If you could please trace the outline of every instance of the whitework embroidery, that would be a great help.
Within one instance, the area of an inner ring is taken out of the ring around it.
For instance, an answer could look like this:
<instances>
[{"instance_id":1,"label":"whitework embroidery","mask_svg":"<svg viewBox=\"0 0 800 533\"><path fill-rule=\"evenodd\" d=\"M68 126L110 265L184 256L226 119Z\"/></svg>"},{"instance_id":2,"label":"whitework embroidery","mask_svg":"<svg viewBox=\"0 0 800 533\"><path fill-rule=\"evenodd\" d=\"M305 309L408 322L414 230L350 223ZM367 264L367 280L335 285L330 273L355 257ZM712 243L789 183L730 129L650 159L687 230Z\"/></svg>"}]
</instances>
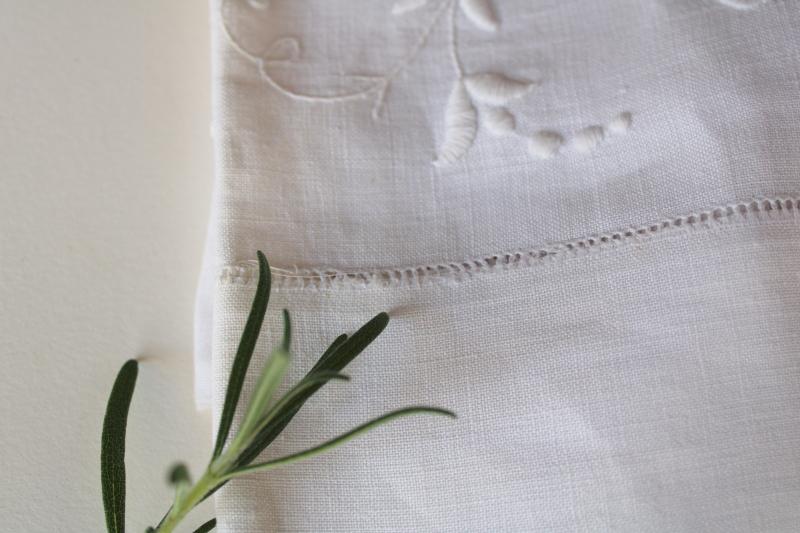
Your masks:
<instances>
[{"instance_id":1,"label":"whitework embroidery","mask_svg":"<svg viewBox=\"0 0 800 533\"><path fill-rule=\"evenodd\" d=\"M751 10L756 8L767 2L769 0L717 0L717 2L727 7L739 10Z\"/></svg>"},{"instance_id":2,"label":"whitework embroidery","mask_svg":"<svg viewBox=\"0 0 800 533\"><path fill-rule=\"evenodd\" d=\"M395 16L425 15L426 22L418 38L399 62L380 76L340 76L341 85L329 92L313 94L300 92L279 83L271 73L273 66L297 61L301 53L301 43L294 37L280 37L261 52L249 51L237 38L228 23L228 12L234 0L222 0L223 29L233 47L256 65L263 80L279 93L291 99L313 103L338 103L370 97L374 98L372 113L374 120L380 118L389 89L393 83L415 60L438 27L447 32L448 53L454 74L453 84L444 107L442 136L434 163L438 166L448 165L461 160L473 145L481 124L492 135L502 137L521 137L526 141L529 154L536 158L546 159L563 152L565 147L572 146L576 153L588 153L598 147L608 136L624 134L631 126L632 114L624 111L607 126L590 125L576 133L569 141L559 132L543 130L526 137L517 133L517 119L506 106L511 102L521 98L539 84L535 81L514 77L498 72L467 72L460 57L459 38L459 13L478 29L489 33L500 30L500 20L491 0L395 0L390 12ZM246 0L249 5L259 10L268 9L268 0Z\"/></svg>"}]
</instances>

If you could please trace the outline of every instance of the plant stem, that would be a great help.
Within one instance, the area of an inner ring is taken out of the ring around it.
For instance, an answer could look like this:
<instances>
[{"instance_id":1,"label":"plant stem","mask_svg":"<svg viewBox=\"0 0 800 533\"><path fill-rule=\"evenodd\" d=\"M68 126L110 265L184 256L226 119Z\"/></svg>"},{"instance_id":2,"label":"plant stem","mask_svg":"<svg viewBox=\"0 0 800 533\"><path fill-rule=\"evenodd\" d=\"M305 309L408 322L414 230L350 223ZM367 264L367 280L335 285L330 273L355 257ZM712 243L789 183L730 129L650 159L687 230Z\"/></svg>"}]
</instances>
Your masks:
<instances>
[{"instance_id":1,"label":"plant stem","mask_svg":"<svg viewBox=\"0 0 800 533\"><path fill-rule=\"evenodd\" d=\"M196 505L200 503L208 492L209 492L220 483L219 477L213 474L209 468L204 474L191 488L180 501L176 501L164 521L157 529L157 533L172 533L176 527Z\"/></svg>"}]
</instances>

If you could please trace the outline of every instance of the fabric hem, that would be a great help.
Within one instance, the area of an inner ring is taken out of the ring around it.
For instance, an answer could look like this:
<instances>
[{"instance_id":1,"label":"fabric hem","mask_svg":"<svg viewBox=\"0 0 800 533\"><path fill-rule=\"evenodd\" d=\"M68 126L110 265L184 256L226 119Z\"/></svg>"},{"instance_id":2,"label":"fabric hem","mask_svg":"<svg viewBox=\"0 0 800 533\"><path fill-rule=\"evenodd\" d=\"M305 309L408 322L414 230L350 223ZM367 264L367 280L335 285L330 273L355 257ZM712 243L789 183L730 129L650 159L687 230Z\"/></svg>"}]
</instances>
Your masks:
<instances>
[{"instance_id":1,"label":"fabric hem","mask_svg":"<svg viewBox=\"0 0 800 533\"><path fill-rule=\"evenodd\" d=\"M325 268L309 269L271 267L273 288L322 289L345 287L357 288L419 286L433 282L457 282L482 274L529 266L567 255L578 255L591 251L614 248L648 239L656 235L683 229L698 230L753 219L796 217L800 206L800 196L761 198L719 206L703 211L628 228L540 246L529 250L499 253L477 258L452 262L402 267L390 267L353 271L345 271ZM222 267L219 273L219 282L225 284L248 284L257 278L258 266L257 261L249 260Z\"/></svg>"}]
</instances>

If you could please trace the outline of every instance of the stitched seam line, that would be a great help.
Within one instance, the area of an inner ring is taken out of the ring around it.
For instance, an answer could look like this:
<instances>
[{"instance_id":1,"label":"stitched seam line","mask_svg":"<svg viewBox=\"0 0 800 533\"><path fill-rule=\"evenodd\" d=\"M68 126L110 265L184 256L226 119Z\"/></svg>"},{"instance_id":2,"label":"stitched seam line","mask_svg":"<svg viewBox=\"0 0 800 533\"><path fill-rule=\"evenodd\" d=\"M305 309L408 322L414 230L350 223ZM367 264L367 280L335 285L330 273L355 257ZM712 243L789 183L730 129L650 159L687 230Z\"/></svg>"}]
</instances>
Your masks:
<instances>
[{"instance_id":1,"label":"stitched seam line","mask_svg":"<svg viewBox=\"0 0 800 533\"><path fill-rule=\"evenodd\" d=\"M657 235L682 229L698 229L714 227L726 223L753 219L795 217L800 209L800 197L785 197L763 198L729 204L704 211L620 230L542 246L530 250L509 252L463 261L394 268L348 271L332 269L300 269L272 268L273 287L277 288L320 289L349 286L357 288L419 286L433 282L446 282L461 281L477 275L516 268L530 266L560 257L616 247L641 241ZM257 261L250 260L222 267L219 276L219 283L247 284L256 279L258 268Z\"/></svg>"}]
</instances>

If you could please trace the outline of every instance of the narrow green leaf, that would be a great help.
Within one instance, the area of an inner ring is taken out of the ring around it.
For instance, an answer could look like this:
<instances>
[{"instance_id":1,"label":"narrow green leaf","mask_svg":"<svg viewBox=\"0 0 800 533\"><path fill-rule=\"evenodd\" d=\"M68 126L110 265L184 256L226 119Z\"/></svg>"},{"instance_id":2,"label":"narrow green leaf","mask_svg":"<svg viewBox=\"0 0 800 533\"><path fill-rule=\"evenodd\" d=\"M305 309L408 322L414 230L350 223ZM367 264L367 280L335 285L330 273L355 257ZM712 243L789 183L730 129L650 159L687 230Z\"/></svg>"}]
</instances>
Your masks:
<instances>
[{"instance_id":1,"label":"narrow green leaf","mask_svg":"<svg viewBox=\"0 0 800 533\"><path fill-rule=\"evenodd\" d=\"M283 309L283 313L284 329L282 343L282 349L287 352L290 352L291 338L291 323L290 316L288 310Z\"/></svg>"},{"instance_id":2,"label":"narrow green leaf","mask_svg":"<svg viewBox=\"0 0 800 533\"><path fill-rule=\"evenodd\" d=\"M130 359L122 367L117 376L108 401L103 425L101 443L101 479L103 500L108 533L125 533L125 499L126 483L125 460L125 444L128 413L138 374L138 362Z\"/></svg>"},{"instance_id":3,"label":"narrow green leaf","mask_svg":"<svg viewBox=\"0 0 800 533\"><path fill-rule=\"evenodd\" d=\"M350 337L341 342L319 365L316 370L327 370L340 371L353 360L381 334L388 324L389 318L388 313L382 312L377 315L363 326Z\"/></svg>"},{"instance_id":4,"label":"narrow green leaf","mask_svg":"<svg viewBox=\"0 0 800 533\"><path fill-rule=\"evenodd\" d=\"M326 383L332 380L350 381L349 376L333 372L318 372L303 379L291 389L279 400L273 406L260 420L255 430L259 432L277 417L280 416L287 406L291 405L295 402L297 398L301 397L310 389Z\"/></svg>"},{"instance_id":5,"label":"narrow green leaf","mask_svg":"<svg viewBox=\"0 0 800 533\"><path fill-rule=\"evenodd\" d=\"M328 348L319 359L312 369L311 369L310 373L317 371L325 362L330 356L333 353L340 347L343 342L347 340L348 336L347 334L342 334L334 340Z\"/></svg>"},{"instance_id":6,"label":"narrow green leaf","mask_svg":"<svg viewBox=\"0 0 800 533\"><path fill-rule=\"evenodd\" d=\"M322 444L304 451L263 463L238 468L227 475L225 479L232 479L240 476L269 470L313 457L331 450L375 428L401 417L419 414L430 414L441 415L456 418L455 414L447 410L429 407L408 407L384 415L359 426L352 430Z\"/></svg>"},{"instance_id":7,"label":"narrow green leaf","mask_svg":"<svg viewBox=\"0 0 800 533\"><path fill-rule=\"evenodd\" d=\"M239 467L247 465L257 458L261 453L265 449L275 440L289 424L294 417L301 409L304 401L295 400L294 405L286 407L283 412L276 415L273 419L273 421L261 430L253 441L239 457L235 466Z\"/></svg>"},{"instance_id":8,"label":"narrow green leaf","mask_svg":"<svg viewBox=\"0 0 800 533\"><path fill-rule=\"evenodd\" d=\"M256 386L234 442L240 447L244 442L249 442L259 424L259 422L264 416L273 396L280 385L289 367L290 355L291 324L288 312L284 309L283 313L284 323L284 334L280 346L273 350L263 369Z\"/></svg>"},{"instance_id":9,"label":"narrow green leaf","mask_svg":"<svg viewBox=\"0 0 800 533\"><path fill-rule=\"evenodd\" d=\"M266 258L262 252L258 250L259 274L258 284L249 316L232 366L222 411L220 417L220 422L213 454L213 458L217 458L221 454L230 431L234 416L251 358L262 326L268 303L271 286L271 274L269 265Z\"/></svg>"},{"instance_id":10,"label":"narrow green leaf","mask_svg":"<svg viewBox=\"0 0 800 533\"><path fill-rule=\"evenodd\" d=\"M324 371L330 371L339 372L353 360L382 333L389 321L388 313L379 313L350 337L343 335L337 338L331 346L307 375L308 376ZM242 467L253 461L286 427L308 399L322 387L325 383L320 383L308 389L291 403L285 406L283 412L275 416L273 422L261 430L253 441L241 455L236 465Z\"/></svg>"},{"instance_id":11,"label":"narrow green leaf","mask_svg":"<svg viewBox=\"0 0 800 533\"><path fill-rule=\"evenodd\" d=\"M385 329L389 319L388 314L380 313L361 327L351 338L344 334L337 337L321 357L306 377L310 377L315 373L341 370L358 355ZM255 438L239 456L236 462L236 467L242 467L248 465L260 455L288 425L305 403L325 382L312 386L284 407L280 413L276 413L271 422L260 430ZM208 493L204 499L212 495L228 481L224 481ZM341 348L344 355L339 355L332 365L330 359L338 353Z\"/></svg>"},{"instance_id":12,"label":"narrow green leaf","mask_svg":"<svg viewBox=\"0 0 800 533\"><path fill-rule=\"evenodd\" d=\"M215 518L210 520L202 525L197 529L196 529L194 533L207 533L213 530L216 526L216 520Z\"/></svg>"},{"instance_id":13,"label":"narrow green leaf","mask_svg":"<svg viewBox=\"0 0 800 533\"><path fill-rule=\"evenodd\" d=\"M290 355L281 346L273 351L264 368L254 391L235 440L239 440L240 445L239 434L242 439L248 439L253 433L267 410L268 405L276 390L282 382L289 365Z\"/></svg>"}]
</instances>

